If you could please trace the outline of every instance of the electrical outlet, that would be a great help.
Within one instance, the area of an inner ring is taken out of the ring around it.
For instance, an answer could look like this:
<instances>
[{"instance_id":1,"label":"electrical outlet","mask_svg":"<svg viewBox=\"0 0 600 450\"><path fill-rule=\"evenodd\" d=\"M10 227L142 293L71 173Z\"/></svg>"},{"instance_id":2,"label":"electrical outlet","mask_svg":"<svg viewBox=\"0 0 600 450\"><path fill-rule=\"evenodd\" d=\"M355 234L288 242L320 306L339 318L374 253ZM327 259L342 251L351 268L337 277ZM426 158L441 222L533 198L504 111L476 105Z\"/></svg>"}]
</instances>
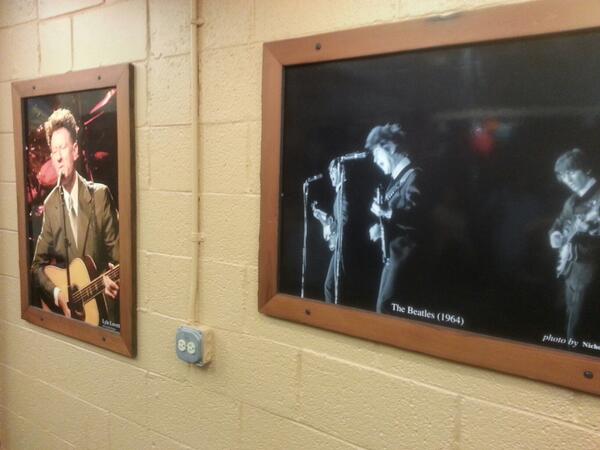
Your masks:
<instances>
[{"instance_id":1,"label":"electrical outlet","mask_svg":"<svg viewBox=\"0 0 600 450\"><path fill-rule=\"evenodd\" d=\"M205 328L193 328L186 326L180 326L176 333L176 352L178 357L183 361L197 365L202 366L208 363L212 356L212 330Z\"/></svg>"},{"instance_id":2,"label":"electrical outlet","mask_svg":"<svg viewBox=\"0 0 600 450\"><path fill-rule=\"evenodd\" d=\"M197 350L197 346L195 342L191 341L187 343L186 349L188 354L195 355Z\"/></svg>"}]
</instances>

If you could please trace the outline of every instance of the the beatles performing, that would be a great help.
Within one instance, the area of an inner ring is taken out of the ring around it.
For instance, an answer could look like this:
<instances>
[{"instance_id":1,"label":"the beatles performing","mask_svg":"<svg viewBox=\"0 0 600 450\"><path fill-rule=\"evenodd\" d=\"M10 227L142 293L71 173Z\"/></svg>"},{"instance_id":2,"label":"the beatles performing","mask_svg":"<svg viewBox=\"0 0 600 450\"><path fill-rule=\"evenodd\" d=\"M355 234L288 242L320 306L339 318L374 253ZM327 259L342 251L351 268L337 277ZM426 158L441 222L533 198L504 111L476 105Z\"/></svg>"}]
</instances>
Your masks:
<instances>
[{"instance_id":1,"label":"the beatles performing","mask_svg":"<svg viewBox=\"0 0 600 450\"><path fill-rule=\"evenodd\" d=\"M309 205L313 216L322 226L323 237L332 253L324 283L324 298L327 303L343 303L343 279L346 273L344 256L345 240L345 228L348 222L348 200L345 193L346 173L346 165L369 157L375 165L389 181L385 189L377 188L368 214L372 217L373 224L368 231L370 240L378 244L381 252L381 271L377 301L374 309L378 312L390 312L390 301L400 299L411 264L419 248L421 192L419 186L419 168L411 161L409 148L405 134L400 125L388 123L384 125L374 127L367 136L363 151L345 154L330 161L328 169L332 187L335 193L330 214L318 207L317 202L310 200L310 184L322 178L322 173L307 178L303 185L304 211L303 271L301 293L304 298L304 277L307 261L307 218Z\"/></svg>"},{"instance_id":2,"label":"the beatles performing","mask_svg":"<svg viewBox=\"0 0 600 450\"><path fill-rule=\"evenodd\" d=\"M428 215L422 183L425 175L415 159L405 131L399 123L388 123L373 127L367 135L363 151L342 154L332 159L328 167L332 204L321 206L312 196L318 184L323 190L322 172L308 177L303 184L304 224L303 230L301 296L305 293L305 273L311 260L307 237L311 216L321 224L322 236L331 254L327 271L322 273L322 289L324 302L345 305L349 294L346 281L350 269L347 254L356 246L372 244L377 245L380 257L369 262L361 261L361 265L377 265L379 274L377 296L370 309L378 313L393 314L397 312L393 307L407 302L419 270L419 257L425 241ZM598 297L597 271L600 254L600 187L584 151L575 148L561 155L555 162L555 175L572 193L549 231L550 247L556 251L556 276L563 287L565 319L564 334L566 339L590 339L594 334L600 311ZM388 183L375 188L370 206L359 210L352 205L347 190L347 183L360 184L361 180L348 178L348 167L355 164L372 165ZM369 218L368 239L348 241L348 224L354 214Z\"/></svg>"},{"instance_id":3,"label":"the beatles performing","mask_svg":"<svg viewBox=\"0 0 600 450\"><path fill-rule=\"evenodd\" d=\"M598 357L600 351L600 109L600 60L597 55L599 35L585 32L562 37L549 35L525 41L507 40L455 46L287 66L284 74L279 178L277 288L282 294L305 299L307 316L311 300L338 306L316 307L329 314L318 321L345 318L347 309L361 310L368 326L370 314L378 324L410 321Z\"/></svg>"}]
</instances>

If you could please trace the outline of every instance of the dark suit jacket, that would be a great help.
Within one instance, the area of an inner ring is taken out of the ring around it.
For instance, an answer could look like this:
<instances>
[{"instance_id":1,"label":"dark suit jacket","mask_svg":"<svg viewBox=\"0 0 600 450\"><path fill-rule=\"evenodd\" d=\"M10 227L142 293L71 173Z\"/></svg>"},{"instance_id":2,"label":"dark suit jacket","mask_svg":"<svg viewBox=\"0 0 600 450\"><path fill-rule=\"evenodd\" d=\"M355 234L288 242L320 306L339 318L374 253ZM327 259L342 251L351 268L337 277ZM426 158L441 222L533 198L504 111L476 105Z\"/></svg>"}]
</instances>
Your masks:
<instances>
[{"instance_id":1,"label":"dark suit jacket","mask_svg":"<svg viewBox=\"0 0 600 450\"><path fill-rule=\"evenodd\" d=\"M383 224L386 241L387 253L390 258L393 258L396 251L407 244L415 244L417 240L417 234L421 231L422 211L423 207L421 198L420 177L419 178L420 170L412 164L408 164L396 178L392 180L386 189L384 199L392 213L391 219L383 219Z\"/></svg>"},{"instance_id":2,"label":"dark suit jacket","mask_svg":"<svg viewBox=\"0 0 600 450\"><path fill-rule=\"evenodd\" d=\"M89 255L95 262L99 272L104 272L107 268L109 263L117 264L119 260L119 235L118 214L111 193L106 185L88 182L77 173L78 193L78 200L77 231L78 235L77 246L74 245L74 240L67 211L65 211L66 228L63 223L60 195L58 188L54 188L47 197L44 203L44 217L41 231L38 238L31 268L33 276L45 294L45 300L53 302L53 291L55 286L44 273L43 268L50 263L66 268L65 228L70 245L68 250L70 262L74 258Z\"/></svg>"},{"instance_id":3,"label":"dark suit jacket","mask_svg":"<svg viewBox=\"0 0 600 450\"><path fill-rule=\"evenodd\" d=\"M406 296L407 285L414 281L415 267L409 267L414 261L419 242L422 225L422 213L423 205L419 183L419 169L410 164L395 178L391 180L384 194L384 200L392 213L391 217L382 220L385 243L388 260L382 270L376 308L377 312L390 313L389 303L392 299L399 300Z\"/></svg>"}]
</instances>

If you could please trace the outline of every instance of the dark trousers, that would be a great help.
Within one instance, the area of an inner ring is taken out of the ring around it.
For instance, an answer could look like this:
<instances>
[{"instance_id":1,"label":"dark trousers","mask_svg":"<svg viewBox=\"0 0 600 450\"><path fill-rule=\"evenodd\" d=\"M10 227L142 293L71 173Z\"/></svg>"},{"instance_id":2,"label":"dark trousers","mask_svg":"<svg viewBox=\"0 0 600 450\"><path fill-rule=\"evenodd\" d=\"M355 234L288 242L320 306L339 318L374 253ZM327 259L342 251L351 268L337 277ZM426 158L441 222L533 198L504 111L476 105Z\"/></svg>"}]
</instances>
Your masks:
<instances>
[{"instance_id":1,"label":"dark trousers","mask_svg":"<svg viewBox=\"0 0 600 450\"><path fill-rule=\"evenodd\" d=\"M596 264L595 263L575 261L565 282L566 322L566 332L567 338L589 338L593 336L598 336L597 328L598 326L598 299L594 297L598 294L597 283L595 279L596 271Z\"/></svg>"},{"instance_id":2,"label":"dark trousers","mask_svg":"<svg viewBox=\"0 0 600 450\"><path fill-rule=\"evenodd\" d=\"M335 269L336 263L335 250L331 257L327 273L324 286L324 294L326 303L335 303ZM339 272L338 287L338 303L340 303L342 299L342 284L344 272L343 269L343 265L340 260Z\"/></svg>"},{"instance_id":3,"label":"dark trousers","mask_svg":"<svg viewBox=\"0 0 600 450\"><path fill-rule=\"evenodd\" d=\"M402 299L403 295L406 291L413 271L410 266L415 257L416 244L412 241L404 239L398 239L390 243L390 258L384 266L381 275L376 307L376 312L381 313L390 313L389 301L393 300L398 301Z\"/></svg>"}]
</instances>

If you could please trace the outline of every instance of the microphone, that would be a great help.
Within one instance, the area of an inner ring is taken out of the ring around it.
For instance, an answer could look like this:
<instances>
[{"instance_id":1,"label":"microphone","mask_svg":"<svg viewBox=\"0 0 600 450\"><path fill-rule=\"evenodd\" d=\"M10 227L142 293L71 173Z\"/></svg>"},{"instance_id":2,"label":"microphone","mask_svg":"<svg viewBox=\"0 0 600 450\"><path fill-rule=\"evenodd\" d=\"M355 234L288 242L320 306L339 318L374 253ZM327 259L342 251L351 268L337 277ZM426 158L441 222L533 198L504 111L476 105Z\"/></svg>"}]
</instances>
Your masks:
<instances>
[{"instance_id":1,"label":"microphone","mask_svg":"<svg viewBox=\"0 0 600 450\"><path fill-rule=\"evenodd\" d=\"M59 171L58 175L57 186L59 186L60 187L62 183L61 184L63 176L63 175L62 171Z\"/></svg>"},{"instance_id":2,"label":"microphone","mask_svg":"<svg viewBox=\"0 0 600 450\"><path fill-rule=\"evenodd\" d=\"M318 174L313 176L312 176L306 179L305 183L307 184L318 180L322 178L323 178L323 174Z\"/></svg>"},{"instance_id":3,"label":"microphone","mask_svg":"<svg viewBox=\"0 0 600 450\"><path fill-rule=\"evenodd\" d=\"M368 156L368 152L366 151L362 151L364 152L356 152L347 154L340 157L338 158L341 162L353 160L362 159L366 158Z\"/></svg>"}]
</instances>

